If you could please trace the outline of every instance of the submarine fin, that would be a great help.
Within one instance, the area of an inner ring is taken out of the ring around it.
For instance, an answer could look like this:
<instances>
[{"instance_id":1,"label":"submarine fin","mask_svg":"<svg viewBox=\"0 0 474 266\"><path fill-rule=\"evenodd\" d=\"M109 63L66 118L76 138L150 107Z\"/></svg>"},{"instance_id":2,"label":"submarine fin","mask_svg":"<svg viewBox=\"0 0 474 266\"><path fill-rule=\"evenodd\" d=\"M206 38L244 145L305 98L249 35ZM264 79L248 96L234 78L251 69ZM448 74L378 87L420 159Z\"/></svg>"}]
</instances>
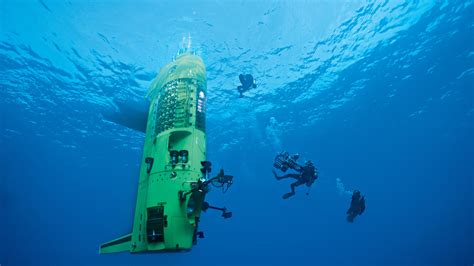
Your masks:
<instances>
[{"instance_id":1,"label":"submarine fin","mask_svg":"<svg viewBox=\"0 0 474 266\"><path fill-rule=\"evenodd\" d=\"M115 99L115 103L118 108L118 111L104 112L102 114L103 118L109 121L129 128L138 131L145 133L146 131L148 115L149 107L149 103L144 100L139 102L127 102L116 100Z\"/></svg>"},{"instance_id":2,"label":"submarine fin","mask_svg":"<svg viewBox=\"0 0 474 266\"><path fill-rule=\"evenodd\" d=\"M122 252L127 251L129 251L131 246L131 238L132 234L128 234L128 235L123 236L113 240L105 243L100 246L99 254Z\"/></svg>"}]
</instances>

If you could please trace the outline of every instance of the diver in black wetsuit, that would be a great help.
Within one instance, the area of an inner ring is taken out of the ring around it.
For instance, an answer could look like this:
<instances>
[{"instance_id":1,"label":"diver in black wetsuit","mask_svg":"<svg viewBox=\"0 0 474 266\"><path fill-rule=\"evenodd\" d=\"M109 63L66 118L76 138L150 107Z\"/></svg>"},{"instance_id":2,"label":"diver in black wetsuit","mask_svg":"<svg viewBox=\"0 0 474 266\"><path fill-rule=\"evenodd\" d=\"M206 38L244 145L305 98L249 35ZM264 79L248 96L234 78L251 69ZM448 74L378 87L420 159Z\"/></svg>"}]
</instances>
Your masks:
<instances>
[{"instance_id":1,"label":"diver in black wetsuit","mask_svg":"<svg viewBox=\"0 0 474 266\"><path fill-rule=\"evenodd\" d=\"M318 177L316 169L311 161L305 162L304 166L301 166L296 163L296 159L300 156L296 155L292 156L288 156L288 153L284 152L279 154L275 159L274 166L284 172L289 168L294 169L298 173L292 173L281 176L278 176L276 172L272 170L274 175L277 180L288 178L293 178L297 180L297 181L291 184L291 192L287 193L282 196L283 199L286 199L294 195L295 195L295 187L305 184L308 187L310 187Z\"/></svg>"},{"instance_id":2,"label":"diver in black wetsuit","mask_svg":"<svg viewBox=\"0 0 474 266\"><path fill-rule=\"evenodd\" d=\"M239 77L239 79L242 84L237 87L237 91L238 90L240 94L240 98L244 97L243 96L243 93L247 91L252 87L252 88L256 88L256 84L254 79L252 75L250 74L240 74Z\"/></svg>"},{"instance_id":3,"label":"diver in black wetsuit","mask_svg":"<svg viewBox=\"0 0 474 266\"><path fill-rule=\"evenodd\" d=\"M361 215L364 212L365 208L365 199L357 189L353 193L350 207L346 213L347 213L347 221L351 223L352 223L357 215Z\"/></svg>"}]
</instances>

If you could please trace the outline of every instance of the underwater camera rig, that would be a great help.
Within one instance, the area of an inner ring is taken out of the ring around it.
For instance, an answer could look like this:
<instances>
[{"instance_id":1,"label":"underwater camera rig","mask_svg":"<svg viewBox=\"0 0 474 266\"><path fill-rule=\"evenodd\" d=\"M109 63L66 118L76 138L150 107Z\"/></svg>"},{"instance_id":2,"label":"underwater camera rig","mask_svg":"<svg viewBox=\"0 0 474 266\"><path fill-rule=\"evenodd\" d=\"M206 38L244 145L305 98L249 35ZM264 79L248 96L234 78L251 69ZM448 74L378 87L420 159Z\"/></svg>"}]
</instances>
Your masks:
<instances>
[{"instance_id":1,"label":"underwater camera rig","mask_svg":"<svg viewBox=\"0 0 474 266\"><path fill-rule=\"evenodd\" d=\"M293 169L297 171L301 171L303 167L299 165L296 161L298 160L299 156L300 155L296 154L290 156L288 152L284 151L286 152L281 152L275 157L273 165L275 168L280 170L285 173L288 169Z\"/></svg>"}]
</instances>

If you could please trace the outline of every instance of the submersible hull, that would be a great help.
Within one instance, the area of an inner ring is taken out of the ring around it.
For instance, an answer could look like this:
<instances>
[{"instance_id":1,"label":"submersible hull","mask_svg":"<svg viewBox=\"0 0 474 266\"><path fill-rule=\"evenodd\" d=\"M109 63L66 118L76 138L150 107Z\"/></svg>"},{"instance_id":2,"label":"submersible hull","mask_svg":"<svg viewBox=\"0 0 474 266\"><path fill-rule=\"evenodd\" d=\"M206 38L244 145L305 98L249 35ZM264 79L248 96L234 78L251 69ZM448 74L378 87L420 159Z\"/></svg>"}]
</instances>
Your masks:
<instances>
[{"instance_id":1,"label":"submersible hull","mask_svg":"<svg viewBox=\"0 0 474 266\"><path fill-rule=\"evenodd\" d=\"M146 136L141 163L136 205L132 233L100 245L100 253L108 253L128 251L133 253L144 252L190 250L196 241L198 224L205 195L203 191L193 189L203 176L202 163L206 161L206 139L205 126L206 82L205 65L200 57L188 53L177 57L174 61L162 68L150 87L146 97L150 102L146 130Z\"/></svg>"}]
</instances>

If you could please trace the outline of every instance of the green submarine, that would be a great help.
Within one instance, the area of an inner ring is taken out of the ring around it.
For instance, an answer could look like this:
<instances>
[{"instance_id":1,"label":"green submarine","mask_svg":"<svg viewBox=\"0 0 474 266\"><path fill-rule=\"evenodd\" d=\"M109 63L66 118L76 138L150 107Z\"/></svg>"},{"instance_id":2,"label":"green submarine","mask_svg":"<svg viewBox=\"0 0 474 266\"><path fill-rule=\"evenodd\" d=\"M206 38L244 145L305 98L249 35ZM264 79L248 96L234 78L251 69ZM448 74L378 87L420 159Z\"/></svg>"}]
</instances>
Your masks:
<instances>
[{"instance_id":1,"label":"green submarine","mask_svg":"<svg viewBox=\"0 0 474 266\"><path fill-rule=\"evenodd\" d=\"M212 207L204 201L210 185L222 188L224 193L232 183L233 176L225 175L223 169L215 178L209 178L211 163L206 160L206 140L205 121L207 86L205 65L200 57L189 52L185 52L161 69L151 85L146 96L148 112L138 119L146 119L144 124L145 140L141 163L137 197L132 232L126 235L100 245L99 254L122 252L128 251L132 253L149 252L189 251L197 242L197 238L204 237L202 232L197 230L201 213L208 209L222 210L224 219L231 217L232 213L223 208ZM111 119L135 129L137 125L126 125L123 119Z\"/></svg>"}]
</instances>

